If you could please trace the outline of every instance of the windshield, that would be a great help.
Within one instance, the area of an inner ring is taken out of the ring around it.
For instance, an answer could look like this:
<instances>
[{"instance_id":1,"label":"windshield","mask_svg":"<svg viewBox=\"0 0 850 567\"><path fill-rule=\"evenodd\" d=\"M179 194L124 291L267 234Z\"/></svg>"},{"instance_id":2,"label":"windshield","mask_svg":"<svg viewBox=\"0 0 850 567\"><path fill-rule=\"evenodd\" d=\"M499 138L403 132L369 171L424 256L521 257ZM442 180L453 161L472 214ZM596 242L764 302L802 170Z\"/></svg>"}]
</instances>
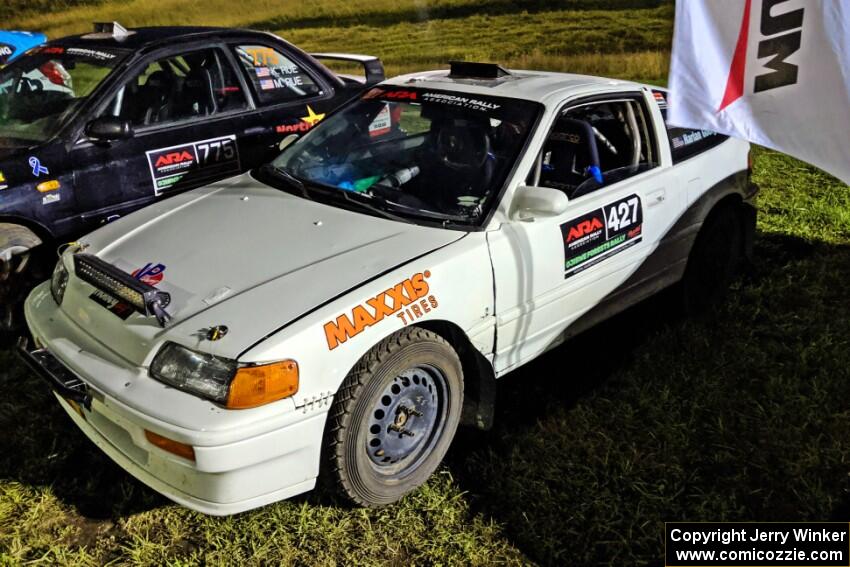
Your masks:
<instances>
[{"instance_id":1,"label":"windshield","mask_svg":"<svg viewBox=\"0 0 850 567\"><path fill-rule=\"evenodd\" d=\"M378 87L369 91L357 101L318 124L310 133L287 148L272 164L280 178L306 195L309 187L322 186L325 194L340 193L344 202L359 204L375 213L408 219L415 217L465 224L479 224L512 168L537 117L539 105L529 101L423 89Z\"/></svg>"},{"instance_id":2,"label":"windshield","mask_svg":"<svg viewBox=\"0 0 850 567\"><path fill-rule=\"evenodd\" d=\"M112 70L124 55L123 51L99 48L93 49L59 46L44 46L33 49L0 70L0 138L12 139L23 145L43 142L57 133L75 111Z\"/></svg>"}]
</instances>

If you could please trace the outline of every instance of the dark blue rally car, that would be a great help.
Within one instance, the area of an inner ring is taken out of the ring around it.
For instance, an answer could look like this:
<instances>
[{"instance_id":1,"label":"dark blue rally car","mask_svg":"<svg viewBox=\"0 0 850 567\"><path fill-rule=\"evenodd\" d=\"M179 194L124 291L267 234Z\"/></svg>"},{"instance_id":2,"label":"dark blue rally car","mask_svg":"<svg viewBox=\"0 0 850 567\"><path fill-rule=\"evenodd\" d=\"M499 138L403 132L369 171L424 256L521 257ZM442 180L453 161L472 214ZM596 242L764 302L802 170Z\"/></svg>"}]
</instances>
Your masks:
<instances>
[{"instance_id":1,"label":"dark blue rally car","mask_svg":"<svg viewBox=\"0 0 850 567\"><path fill-rule=\"evenodd\" d=\"M38 270L43 253L107 222L173 194L251 169L272 158L282 138L308 131L329 112L385 76L381 62L374 57L340 54L312 56L270 33L235 29L182 27L126 29L114 24L96 24L94 33L58 39L31 49L0 70L0 330L13 327L15 308L34 281L47 276ZM321 57L363 66L363 79L335 74L318 61Z\"/></svg>"}]
</instances>

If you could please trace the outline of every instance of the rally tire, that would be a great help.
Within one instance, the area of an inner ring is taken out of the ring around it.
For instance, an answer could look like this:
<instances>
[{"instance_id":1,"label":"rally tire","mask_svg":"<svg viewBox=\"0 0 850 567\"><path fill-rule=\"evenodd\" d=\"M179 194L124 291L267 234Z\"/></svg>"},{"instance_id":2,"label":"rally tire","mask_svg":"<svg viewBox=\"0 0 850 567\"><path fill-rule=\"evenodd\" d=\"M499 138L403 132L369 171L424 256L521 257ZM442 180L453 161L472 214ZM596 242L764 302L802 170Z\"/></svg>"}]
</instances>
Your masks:
<instances>
[{"instance_id":1,"label":"rally tire","mask_svg":"<svg viewBox=\"0 0 850 567\"><path fill-rule=\"evenodd\" d=\"M741 216L733 206L725 206L712 212L698 234L690 254L681 284L682 307L687 314L700 314L720 301L728 289L742 263L743 255L744 230Z\"/></svg>"},{"instance_id":2,"label":"rally tire","mask_svg":"<svg viewBox=\"0 0 850 567\"><path fill-rule=\"evenodd\" d=\"M26 297L37 284L50 277L50 260L56 261L47 252L46 247L42 245L21 254L13 256L10 262L0 261L0 347L12 345L22 333L26 333L26 324L24 319L23 304Z\"/></svg>"},{"instance_id":3,"label":"rally tire","mask_svg":"<svg viewBox=\"0 0 850 567\"><path fill-rule=\"evenodd\" d=\"M361 359L348 375L336 395L329 414L325 445L326 457L326 478L341 495L357 505L368 507L378 507L393 503L425 483L445 456L459 424L463 400L463 375L460 360L452 347L437 334L418 327L406 327L383 340ZM421 429L413 435L396 434L394 428L403 416L409 421L405 426ZM422 415L408 417L408 410ZM382 441L386 443L387 451L383 452Z\"/></svg>"}]
</instances>

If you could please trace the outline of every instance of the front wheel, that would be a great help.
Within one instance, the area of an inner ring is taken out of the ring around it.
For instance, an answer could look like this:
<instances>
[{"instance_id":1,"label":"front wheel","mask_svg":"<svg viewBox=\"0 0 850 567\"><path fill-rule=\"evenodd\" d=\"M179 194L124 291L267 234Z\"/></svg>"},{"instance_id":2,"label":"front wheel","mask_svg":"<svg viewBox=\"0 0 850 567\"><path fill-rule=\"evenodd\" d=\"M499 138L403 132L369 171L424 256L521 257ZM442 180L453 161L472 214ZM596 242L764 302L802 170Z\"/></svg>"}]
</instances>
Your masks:
<instances>
[{"instance_id":1,"label":"front wheel","mask_svg":"<svg viewBox=\"0 0 850 567\"><path fill-rule=\"evenodd\" d=\"M0 345L10 344L19 334L25 330L25 324L23 316L23 302L28 294L37 283L47 277L45 258L40 248L11 256L8 261L0 260Z\"/></svg>"},{"instance_id":2,"label":"front wheel","mask_svg":"<svg viewBox=\"0 0 850 567\"><path fill-rule=\"evenodd\" d=\"M356 504L372 507L390 504L425 483L444 457L455 434L460 418L463 399L463 376L460 360L450 345L436 333L410 326L392 335L373 348L350 372L336 396L329 417L326 446L331 479L342 493Z\"/></svg>"}]
</instances>

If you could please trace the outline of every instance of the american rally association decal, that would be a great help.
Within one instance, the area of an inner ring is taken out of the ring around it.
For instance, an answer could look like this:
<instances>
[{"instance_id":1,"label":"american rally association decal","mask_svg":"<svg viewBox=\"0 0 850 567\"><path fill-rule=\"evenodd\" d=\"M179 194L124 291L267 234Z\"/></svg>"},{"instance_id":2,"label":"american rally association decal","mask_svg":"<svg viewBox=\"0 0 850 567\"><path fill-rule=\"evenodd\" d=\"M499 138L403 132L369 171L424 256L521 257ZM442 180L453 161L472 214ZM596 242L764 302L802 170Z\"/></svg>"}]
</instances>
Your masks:
<instances>
[{"instance_id":1,"label":"american rally association decal","mask_svg":"<svg viewBox=\"0 0 850 567\"><path fill-rule=\"evenodd\" d=\"M235 134L166 148L157 149L146 152L155 192L157 196L177 183L185 177L195 185L207 180L225 176L230 173L238 174L241 168L237 144Z\"/></svg>"},{"instance_id":2,"label":"american rally association decal","mask_svg":"<svg viewBox=\"0 0 850 567\"><path fill-rule=\"evenodd\" d=\"M99 304L123 320L126 320L133 312L133 308L128 304L114 298L106 293L96 290L89 297L95 302ZM162 264L147 263L144 267L135 270L131 273L132 277L151 286L155 286L163 280L166 266Z\"/></svg>"},{"instance_id":3,"label":"american rally association decal","mask_svg":"<svg viewBox=\"0 0 850 567\"><path fill-rule=\"evenodd\" d=\"M324 324L324 329L329 350L333 350L343 343L364 331L367 328L380 322L386 317L394 315L401 321L403 325L407 325L438 307L438 301L434 295L429 295L430 289L427 279L431 277L431 272L426 270L410 277L363 303L354 307L350 314L344 312L335 319Z\"/></svg>"},{"instance_id":4,"label":"american rally association decal","mask_svg":"<svg viewBox=\"0 0 850 567\"><path fill-rule=\"evenodd\" d=\"M632 195L569 221L561 225L565 254L565 279L573 276L641 242L642 238L642 208L640 198L636 195Z\"/></svg>"}]
</instances>

